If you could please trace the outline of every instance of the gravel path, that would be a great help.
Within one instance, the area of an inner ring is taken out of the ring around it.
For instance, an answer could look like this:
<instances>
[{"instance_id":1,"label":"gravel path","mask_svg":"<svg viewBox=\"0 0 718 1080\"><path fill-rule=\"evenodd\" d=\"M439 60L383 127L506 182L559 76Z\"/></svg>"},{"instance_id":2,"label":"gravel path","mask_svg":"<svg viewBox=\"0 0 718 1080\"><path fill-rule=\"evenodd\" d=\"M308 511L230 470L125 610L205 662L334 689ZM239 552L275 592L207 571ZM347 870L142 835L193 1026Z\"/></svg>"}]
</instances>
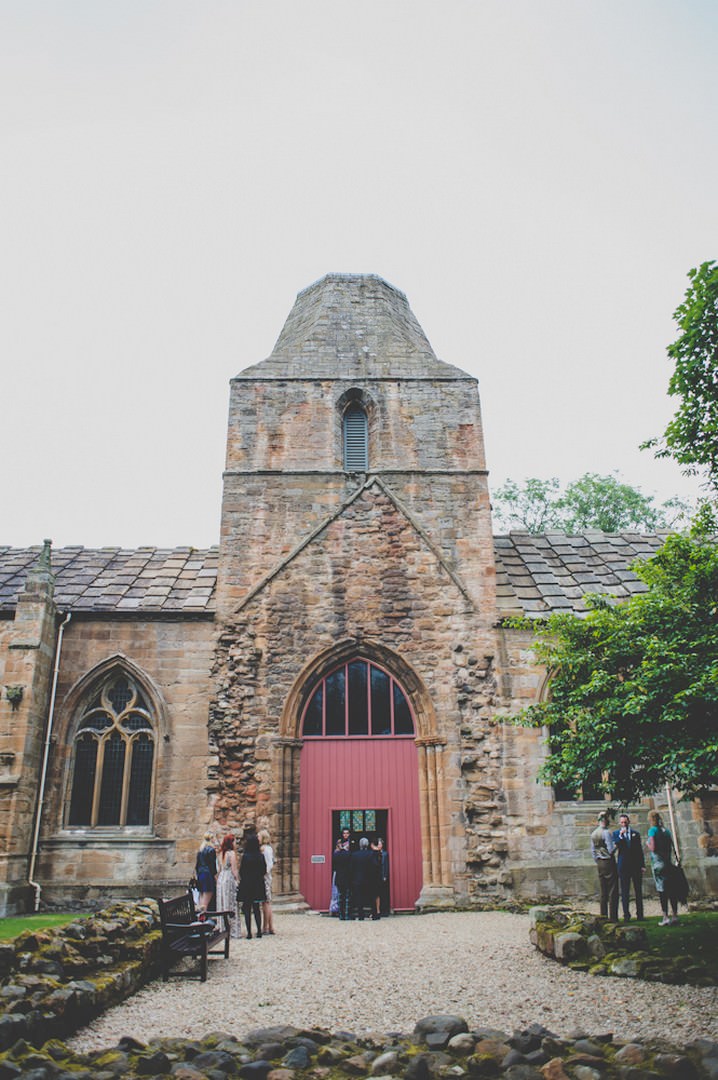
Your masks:
<instances>
[{"instance_id":1,"label":"gravel path","mask_svg":"<svg viewBox=\"0 0 718 1080\"><path fill-rule=\"evenodd\" d=\"M592 1034L610 1031L623 1038L663 1037L678 1045L700 1036L718 1038L718 989L643 983L638 980L601 977L570 971L538 954L528 941L528 916L492 912L395 916L376 922L344 922L316 915L289 914L275 915L276 936L232 942L231 961L211 960L208 982L172 977L166 985L158 979L69 1040L73 1049L84 1050L113 1046L123 1034L145 1041L153 1037L197 1038L216 1030L239 1036L253 1029L280 1024L351 1031L357 1034L369 1031L410 1033L419 1018L436 1013L462 1014L471 1028L485 1025L509 1032L537 1021L562 1037L579 1028Z\"/></svg>"}]
</instances>

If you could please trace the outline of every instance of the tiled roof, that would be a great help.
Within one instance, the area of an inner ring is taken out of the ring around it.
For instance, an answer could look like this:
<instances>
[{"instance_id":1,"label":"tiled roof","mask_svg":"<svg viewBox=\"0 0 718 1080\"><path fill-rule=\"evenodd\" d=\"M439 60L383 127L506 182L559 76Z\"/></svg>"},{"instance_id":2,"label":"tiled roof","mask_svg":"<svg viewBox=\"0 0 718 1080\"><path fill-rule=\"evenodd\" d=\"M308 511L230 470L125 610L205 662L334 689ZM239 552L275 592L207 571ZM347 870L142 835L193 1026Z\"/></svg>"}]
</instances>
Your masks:
<instances>
[{"instance_id":1,"label":"tiled roof","mask_svg":"<svg viewBox=\"0 0 718 1080\"><path fill-rule=\"evenodd\" d=\"M525 614L533 618L560 610L580 612L586 610L582 597L588 593L600 593L625 598L646 589L630 568L635 560L652 556L666 539L668 533L652 534L631 533L609 534L597 530L572 536L557 532L536 535L516 532L494 538L497 576L497 602L501 616Z\"/></svg>"},{"instance_id":2,"label":"tiled roof","mask_svg":"<svg viewBox=\"0 0 718 1080\"><path fill-rule=\"evenodd\" d=\"M56 578L54 599L61 610L96 612L162 612L201 613L213 611L219 548L197 549L188 547L170 548L145 547L136 549L111 548L91 549L78 546L52 550L52 569ZM28 571L38 560L41 548L14 549L0 547L0 611L14 608Z\"/></svg>"},{"instance_id":3,"label":"tiled roof","mask_svg":"<svg viewBox=\"0 0 718 1080\"><path fill-rule=\"evenodd\" d=\"M538 535L514 532L494 538L497 575L497 599L500 616L523 613L537 617L557 610L585 611L583 596L587 593L602 593L624 598L645 588L629 567L637 559L652 556L668 534L656 534L588 532L574 536L551 532ZM52 568L56 577L55 598L61 610L96 612L213 612L218 558L218 547L206 549L145 547L136 549L67 547L52 551ZM40 547L24 549L0 548L0 610L13 609L28 571L39 560Z\"/></svg>"}]
</instances>

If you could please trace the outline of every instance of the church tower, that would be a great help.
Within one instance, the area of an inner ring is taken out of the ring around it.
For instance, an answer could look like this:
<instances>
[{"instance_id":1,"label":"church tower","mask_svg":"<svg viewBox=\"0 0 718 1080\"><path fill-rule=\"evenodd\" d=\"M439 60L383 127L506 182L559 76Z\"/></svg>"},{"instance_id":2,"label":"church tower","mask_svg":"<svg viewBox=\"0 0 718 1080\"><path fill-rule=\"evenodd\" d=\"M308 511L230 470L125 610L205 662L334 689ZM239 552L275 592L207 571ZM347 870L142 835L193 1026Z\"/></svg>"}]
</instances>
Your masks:
<instances>
[{"instance_id":1,"label":"church tower","mask_svg":"<svg viewBox=\"0 0 718 1080\"><path fill-rule=\"evenodd\" d=\"M219 636L210 724L217 819L239 828L248 821L268 825L281 852L281 892L301 895L313 907L327 906L333 839L346 822L354 834L383 835L389 842L395 908L453 902L478 888L467 845L467 807L476 793L466 774L480 773L483 789L498 795L500 754L493 725L496 604L494 554L477 380L437 358L402 293L377 276L330 274L300 293L270 356L232 379L217 596ZM501 889L495 865L480 888ZM472 821L481 829L481 812L473 811Z\"/></svg>"}]
</instances>

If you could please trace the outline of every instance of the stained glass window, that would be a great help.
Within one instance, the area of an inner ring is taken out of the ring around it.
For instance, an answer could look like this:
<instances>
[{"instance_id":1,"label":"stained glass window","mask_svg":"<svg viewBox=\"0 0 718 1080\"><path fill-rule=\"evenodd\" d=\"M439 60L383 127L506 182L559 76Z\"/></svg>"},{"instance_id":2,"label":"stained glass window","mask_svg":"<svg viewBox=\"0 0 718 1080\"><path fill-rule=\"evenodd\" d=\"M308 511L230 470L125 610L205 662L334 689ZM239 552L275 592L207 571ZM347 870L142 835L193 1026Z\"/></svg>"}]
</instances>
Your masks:
<instances>
[{"instance_id":1,"label":"stained glass window","mask_svg":"<svg viewBox=\"0 0 718 1080\"><path fill-rule=\"evenodd\" d=\"M95 783L98 744L98 740L90 734L81 734L77 739L75 745L75 765L74 776L68 821L68 825L91 825L93 794Z\"/></svg>"},{"instance_id":2,"label":"stained glass window","mask_svg":"<svg viewBox=\"0 0 718 1080\"><path fill-rule=\"evenodd\" d=\"M100 688L93 691L79 720L74 746L73 773L67 821L68 826L147 826L150 822L152 784L155 759L154 724L143 693L129 675L115 673Z\"/></svg>"},{"instance_id":3,"label":"stained glass window","mask_svg":"<svg viewBox=\"0 0 718 1080\"><path fill-rule=\"evenodd\" d=\"M147 823L149 819L151 783L154 753L154 744L152 739L145 732L132 742L132 750L130 784L127 811L127 825L142 825Z\"/></svg>"},{"instance_id":4,"label":"stained glass window","mask_svg":"<svg viewBox=\"0 0 718 1080\"><path fill-rule=\"evenodd\" d=\"M119 731L114 731L104 743L104 755L98 821L98 825L116 825L120 823L120 818L122 795L122 783L124 772L126 745Z\"/></svg>"}]
</instances>

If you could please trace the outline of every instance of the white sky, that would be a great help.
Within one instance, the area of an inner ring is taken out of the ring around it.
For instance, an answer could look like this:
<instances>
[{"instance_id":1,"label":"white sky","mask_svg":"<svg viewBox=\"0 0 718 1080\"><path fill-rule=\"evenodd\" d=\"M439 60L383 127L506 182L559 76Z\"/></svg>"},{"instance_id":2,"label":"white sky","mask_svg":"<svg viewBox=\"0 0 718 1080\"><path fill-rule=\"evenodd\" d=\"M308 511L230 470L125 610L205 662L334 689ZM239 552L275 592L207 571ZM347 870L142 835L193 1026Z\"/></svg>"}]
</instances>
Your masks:
<instances>
[{"instance_id":1,"label":"white sky","mask_svg":"<svg viewBox=\"0 0 718 1080\"><path fill-rule=\"evenodd\" d=\"M642 439L660 434L675 407L665 393L671 368L664 350L677 334L671 316L683 296L690 267L717 256L718 5L712 0L360 0L135 0L4 0L0 8L0 354L2 361L0 444L0 544L111 545L207 545L218 541L229 378L269 354L298 291L327 272L376 272L404 291L439 357L479 377L492 486L531 475L572 480L586 471L611 472L661 499L697 490L673 466L637 449Z\"/></svg>"}]
</instances>

